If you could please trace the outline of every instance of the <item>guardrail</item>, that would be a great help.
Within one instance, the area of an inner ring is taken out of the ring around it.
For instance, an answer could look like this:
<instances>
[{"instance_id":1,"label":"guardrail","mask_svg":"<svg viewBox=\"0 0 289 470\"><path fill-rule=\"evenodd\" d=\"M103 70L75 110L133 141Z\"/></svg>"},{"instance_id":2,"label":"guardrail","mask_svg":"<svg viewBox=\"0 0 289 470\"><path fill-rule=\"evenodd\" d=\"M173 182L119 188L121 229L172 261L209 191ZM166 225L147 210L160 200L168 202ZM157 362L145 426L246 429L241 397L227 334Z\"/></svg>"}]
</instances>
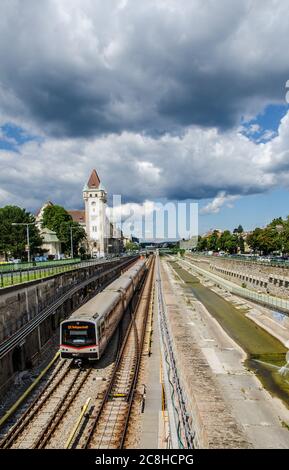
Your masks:
<instances>
[{"instance_id":1,"label":"guardrail","mask_svg":"<svg viewBox=\"0 0 289 470\"><path fill-rule=\"evenodd\" d=\"M16 331L11 335L0 342L0 360L10 351L18 345L48 317L54 313L58 307L59 307L69 298L80 289L81 289L93 282L102 276L117 269L121 269L125 265L132 260L126 260L111 268L98 273L79 283L76 283L72 286L68 286L63 290L58 295L51 299L51 302L46 305L46 307L37 313ZM85 298L83 302L90 299ZM97 291L91 294L96 295Z\"/></svg>"},{"instance_id":2,"label":"guardrail","mask_svg":"<svg viewBox=\"0 0 289 470\"><path fill-rule=\"evenodd\" d=\"M81 262L81 258L72 258L74 259L68 258L70 259L64 259L45 261L30 262L12 263L0 263L0 272L2 272L21 271L32 268L39 268L52 266L62 264L71 264Z\"/></svg>"},{"instance_id":3,"label":"guardrail","mask_svg":"<svg viewBox=\"0 0 289 470\"><path fill-rule=\"evenodd\" d=\"M165 381L166 400L168 400L168 407L172 446L174 448L195 448L195 433L191 428L191 416L189 412L184 391L180 381L178 369L176 364L175 355L167 321L167 316L166 307L163 296L159 263L159 259L157 256L157 264L156 279L159 320L159 324L161 336L161 351L165 372Z\"/></svg>"},{"instance_id":4,"label":"guardrail","mask_svg":"<svg viewBox=\"0 0 289 470\"><path fill-rule=\"evenodd\" d=\"M289 260L279 261L262 261L255 258L248 258L240 256L220 255L211 255L204 253L194 252L191 256L195 256L204 257L210 259L225 259L231 261L235 261L245 263L251 263L262 266L267 267L265 266L272 267L276 267L280 268L289 269Z\"/></svg>"},{"instance_id":5,"label":"guardrail","mask_svg":"<svg viewBox=\"0 0 289 470\"><path fill-rule=\"evenodd\" d=\"M190 261L182 260L182 262L188 264L193 269L213 281L213 282L223 286L226 289L232 293L269 307L282 312L289 314L289 300L284 299L272 296L268 294L258 293L245 288L234 285L231 281L226 280L204 269L197 266Z\"/></svg>"},{"instance_id":6,"label":"guardrail","mask_svg":"<svg viewBox=\"0 0 289 470\"><path fill-rule=\"evenodd\" d=\"M24 283L41 279L58 274L86 267L92 266L97 264L100 265L109 261L105 259L100 260L92 259L92 260L61 263L51 265L44 267L34 266L29 268L5 272L0 271L0 288L3 288ZM112 258L111 261L117 260L123 258Z\"/></svg>"}]
</instances>

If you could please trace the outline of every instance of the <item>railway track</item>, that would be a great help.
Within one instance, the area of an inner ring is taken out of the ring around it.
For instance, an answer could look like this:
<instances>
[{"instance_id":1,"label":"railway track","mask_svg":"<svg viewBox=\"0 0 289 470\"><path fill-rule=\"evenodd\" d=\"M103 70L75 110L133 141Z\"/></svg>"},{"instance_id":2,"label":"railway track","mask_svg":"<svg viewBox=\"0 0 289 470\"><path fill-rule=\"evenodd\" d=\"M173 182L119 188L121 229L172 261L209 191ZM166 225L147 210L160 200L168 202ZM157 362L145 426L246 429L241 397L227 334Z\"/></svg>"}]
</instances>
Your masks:
<instances>
[{"instance_id":1,"label":"railway track","mask_svg":"<svg viewBox=\"0 0 289 470\"><path fill-rule=\"evenodd\" d=\"M140 365L147 319L150 304L154 262L151 259L147 273L140 290L137 303L125 336L118 348L118 354L116 360L111 357L105 373L103 368L99 364L97 367L89 366L80 369L74 366L72 362L60 360L52 376L46 386L32 402L21 417L0 442L0 448L58 448L65 447L66 440L75 422L75 414L79 415L79 407L86 397L91 396L93 405L87 412L83 435L77 435L72 445L76 447L93 448L122 448L125 442Z\"/></svg>"},{"instance_id":2,"label":"railway track","mask_svg":"<svg viewBox=\"0 0 289 470\"><path fill-rule=\"evenodd\" d=\"M147 321L150 305L154 273L154 258L150 263L146 278L143 283L137 304L133 314L132 319L121 348L117 359L108 385L102 401L95 414L90 419L91 423L83 441L81 447L84 448L100 448L105 449L112 448L117 449L124 448L127 435L140 366L145 335Z\"/></svg>"},{"instance_id":3,"label":"railway track","mask_svg":"<svg viewBox=\"0 0 289 470\"><path fill-rule=\"evenodd\" d=\"M61 361L57 371L47 384L45 389L37 396L14 426L9 431L0 444L0 448L32 448L36 449L49 448L60 448L65 447L65 443L79 413L80 405L86 396L92 396L95 402L99 402L98 396L105 387L105 375L109 375L113 366L113 361L108 367L105 373L102 368L91 366L80 369L75 367L72 362L65 361Z\"/></svg>"},{"instance_id":4,"label":"railway track","mask_svg":"<svg viewBox=\"0 0 289 470\"><path fill-rule=\"evenodd\" d=\"M74 374L72 373L71 364L61 360L57 368L44 389L32 402L26 410L19 421L13 426L2 440L0 444L0 448L10 448L21 444L21 442L26 440L25 436L30 428L30 424L40 415L47 404L59 391L63 385L70 380L73 382Z\"/></svg>"}]
</instances>

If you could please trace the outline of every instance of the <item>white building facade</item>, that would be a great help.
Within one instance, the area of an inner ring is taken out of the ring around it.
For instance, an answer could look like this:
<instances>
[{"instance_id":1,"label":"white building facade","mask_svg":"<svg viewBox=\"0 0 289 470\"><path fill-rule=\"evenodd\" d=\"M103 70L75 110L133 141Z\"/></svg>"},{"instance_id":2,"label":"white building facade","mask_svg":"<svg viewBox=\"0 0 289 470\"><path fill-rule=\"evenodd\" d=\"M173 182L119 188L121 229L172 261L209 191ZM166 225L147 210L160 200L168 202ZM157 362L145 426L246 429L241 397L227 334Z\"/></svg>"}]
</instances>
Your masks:
<instances>
[{"instance_id":1,"label":"white building facade","mask_svg":"<svg viewBox=\"0 0 289 470\"><path fill-rule=\"evenodd\" d=\"M104 188L102 187L98 176L96 170L93 170L90 176L88 183L84 186L83 193L83 197L85 205L85 218L88 249L92 257L101 257L105 256L108 250L109 228L109 222L106 215L107 194Z\"/></svg>"},{"instance_id":2,"label":"white building facade","mask_svg":"<svg viewBox=\"0 0 289 470\"><path fill-rule=\"evenodd\" d=\"M107 204L107 193L101 184L95 168L91 174L89 179L83 190L84 210L66 210L71 216L73 221L78 223L86 230L86 240L83 244L88 254L92 257L103 257L109 254L118 254L123 251L123 239L122 232L110 222L106 214ZM53 202L47 201L38 212L36 216L37 225L41 231L43 229L42 224L44 209L49 206L53 206ZM55 255L59 256L58 251Z\"/></svg>"}]
</instances>

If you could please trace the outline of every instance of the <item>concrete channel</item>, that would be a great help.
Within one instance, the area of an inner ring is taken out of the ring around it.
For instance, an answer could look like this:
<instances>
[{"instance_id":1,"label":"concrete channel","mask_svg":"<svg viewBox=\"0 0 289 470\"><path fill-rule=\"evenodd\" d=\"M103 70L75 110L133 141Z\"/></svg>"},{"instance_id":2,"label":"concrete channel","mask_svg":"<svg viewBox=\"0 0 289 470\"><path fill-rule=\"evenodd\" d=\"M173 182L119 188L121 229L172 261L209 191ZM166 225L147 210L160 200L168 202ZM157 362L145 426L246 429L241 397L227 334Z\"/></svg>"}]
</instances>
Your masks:
<instances>
[{"instance_id":1,"label":"concrete channel","mask_svg":"<svg viewBox=\"0 0 289 470\"><path fill-rule=\"evenodd\" d=\"M281 399L289 409L289 385L288 376L280 374L280 368L286 364L286 358L287 348L279 341L245 315L246 311L237 308L207 287L201 284L198 278L190 273L175 262L170 262L176 272L185 283L186 289L190 290L229 335L247 354L245 365L256 374L261 381L264 387L273 395Z\"/></svg>"}]
</instances>

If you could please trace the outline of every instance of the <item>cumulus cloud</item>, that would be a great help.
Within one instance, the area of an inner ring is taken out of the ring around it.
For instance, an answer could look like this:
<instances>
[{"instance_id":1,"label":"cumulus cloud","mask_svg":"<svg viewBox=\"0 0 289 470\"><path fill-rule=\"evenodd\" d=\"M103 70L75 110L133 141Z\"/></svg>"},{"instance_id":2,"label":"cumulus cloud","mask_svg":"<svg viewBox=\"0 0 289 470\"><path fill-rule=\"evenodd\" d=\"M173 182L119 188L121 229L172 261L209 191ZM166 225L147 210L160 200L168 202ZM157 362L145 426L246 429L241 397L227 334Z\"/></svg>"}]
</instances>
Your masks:
<instances>
[{"instance_id":1,"label":"cumulus cloud","mask_svg":"<svg viewBox=\"0 0 289 470\"><path fill-rule=\"evenodd\" d=\"M200 209L200 213L203 214L212 214L219 213L220 209L225 205L230 208L234 207L233 206L232 202L233 203L239 196L226 195L226 191L220 191L214 199L204 207Z\"/></svg>"},{"instance_id":2,"label":"cumulus cloud","mask_svg":"<svg viewBox=\"0 0 289 470\"><path fill-rule=\"evenodd\" d=\"M22 0L2 0L0 24L0 55L1 65L0 88L0 104L4 116L36 126L42 132L55 136L85 137L125 131L142 132L151 135L161 135L167 132L179 132L184 126L197 125L227 129L237 124L240 117L255 114L267 104L284 100L284 86L288 78L289 56L281 53L287 42L289 23L286 1L265 1L261 4L247 0L238 3L227 0L214 1L190 0L147 0L136 5L134 1L100 0L26 0L24 9Z\"/></svg>"},{"instance_id":3,"label":"cumulus cloud","mask_svg":"<svg viewBox=\"0 0 289 470\"><path fill-rule=\"evenodd\" d=\"M69 208L81 208L81 189L94 166L110 194L121 194L126 204L139 204L140 211L144 201L214 198L203 213L218 212L222 206L233 202L239 196L264 192L279 185L289 186L289 116L285 116L276 135L254 123L244 136L239 127L240 123L251 119L268 104L284 102L289 66L289 56L282 52L287 42L289 23L286 1L265 1L261 4L247 0L238 3L227 0L146 0L137 4L132 0L26 0L24 9L22 0L2 0L0 20L0 127L7 123L15 123L34 139L18 143L17 152L1 150L0 169L1 204L14 203L36 210L44 200L50 199ZM260 134L259 142L250 139L256 132ZM13 138L3 134L6 144Z\"/></svg>"},{"instance_id":4,"label":"cumulus cloud","mask_svg":"<svg viewBox=\"0 0 289 470\"><path fill-rule=\"evenodd\" d=\"M246 195L264 192L281 185L288 187L289 175L288 153L289 143L289 114L282 119L278 135L266 143L258 144L234 130L223 133L214 128L205 130L195 126L188 128L182 136L165 135L158 138L127 132L89 139L49 139L43 142L30 141L22 145L18 153L3 150L0 162L0 187L9 194L9 199L16 202L20 200L35 208L44 200L51 199L55 202L62 203L69 208L81 208L81 193L83 185L87 180L92 168L96 168L104 185L110 194L121 194L123 203L141 203L158 199L173 200L217 198L206 212L215 211L223 204L234 200L236 196Z\"/></svg>"}]
</instances>

